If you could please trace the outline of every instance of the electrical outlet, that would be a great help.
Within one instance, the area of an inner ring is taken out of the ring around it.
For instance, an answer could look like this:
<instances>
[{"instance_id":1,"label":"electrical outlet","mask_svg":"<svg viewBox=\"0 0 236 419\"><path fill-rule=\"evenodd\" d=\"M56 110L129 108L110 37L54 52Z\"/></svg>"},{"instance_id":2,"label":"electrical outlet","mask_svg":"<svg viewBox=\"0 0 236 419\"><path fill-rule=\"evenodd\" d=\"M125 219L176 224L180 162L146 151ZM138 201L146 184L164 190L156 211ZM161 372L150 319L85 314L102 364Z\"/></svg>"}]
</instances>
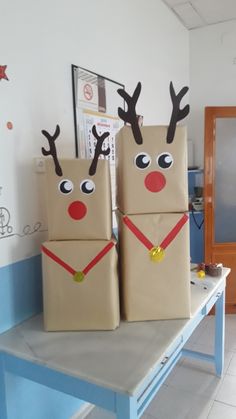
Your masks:
<instances>
[{"instance_id":1,"label":"electrical outlet","mask_svg":"<svg viewBox=\"0 0 236 419\"><path fill-rule=\"evenodd\" d=\"M42 157L36 157L35 159L34 157L34 161L35 171L37 173L45 173L45 159Z\"/></svg>"}]
</instances>

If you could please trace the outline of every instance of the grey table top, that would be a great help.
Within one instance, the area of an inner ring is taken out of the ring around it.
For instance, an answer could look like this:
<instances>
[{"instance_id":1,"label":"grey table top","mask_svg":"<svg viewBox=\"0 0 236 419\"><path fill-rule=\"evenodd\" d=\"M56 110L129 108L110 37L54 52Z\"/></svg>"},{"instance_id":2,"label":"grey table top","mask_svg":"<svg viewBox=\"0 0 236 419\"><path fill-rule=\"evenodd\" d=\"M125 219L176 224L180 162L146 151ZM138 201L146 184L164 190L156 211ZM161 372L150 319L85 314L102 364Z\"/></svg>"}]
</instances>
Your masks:
<instances>
[{"instance_id":1,"label":"grey table top","mask_svg":"<svg viewBox=\"0 0 236 419\"><path fill-rule=\"evenodd\" d=\"M106 332L99 331L91 332L44 332L43 327L43 319L41 314L28 320L8 331L0 335L0 350L19 357L87 381L113 390L132 394L143 382L145 378L162 359L166 350L181 333L183 328L187 326L189 319L140 322L129 323L123 321L117 330ZM200 282L192 272L192 278L197 284L191 286L191 303L192 317L199 312L223 281L231 270L224 268L222 278L206 278Z\"/></svg>"}]
</instances>

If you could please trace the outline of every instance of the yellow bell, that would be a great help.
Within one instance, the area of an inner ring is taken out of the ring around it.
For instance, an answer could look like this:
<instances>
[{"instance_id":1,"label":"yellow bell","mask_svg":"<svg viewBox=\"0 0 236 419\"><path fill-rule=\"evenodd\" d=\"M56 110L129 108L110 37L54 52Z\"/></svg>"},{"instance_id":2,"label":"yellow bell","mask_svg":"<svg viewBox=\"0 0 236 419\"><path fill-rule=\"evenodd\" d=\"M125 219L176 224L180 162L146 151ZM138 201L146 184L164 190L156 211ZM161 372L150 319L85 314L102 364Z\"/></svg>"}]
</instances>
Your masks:
<instances>
[{"instance_id":1,"label":"yellow bell","mask_svg":"<svg viewBox=\"0 0 236 419\"><path fill-rule=\"evenodd\" d=\"M197 277L200 279L204 279L205 277L205 271L201 270L200 269L197 273Z\"/></svg>"},{"instance_id":2,"label":"yellow bell","mask_svg":"<svg viewBox=\"0 0 236 419\"><path fill-rule=\"evenodd\" d=\"M151 261L156 262L160 262L164 259L165 253L164 249L159 246L154 246L149 252L150 257Z\"/></svg>"},{"instance_id":3,"label":"yellow bell","mask_svg":"<svg viewBox=\"0 0 236 419\"><path fill-rule=\"evenodd\" d=\"M75 273L73 277L74 281L77 282L82 282L84 280L85 274L83 272L79 271Z\"/></svg>"}]
</instances>

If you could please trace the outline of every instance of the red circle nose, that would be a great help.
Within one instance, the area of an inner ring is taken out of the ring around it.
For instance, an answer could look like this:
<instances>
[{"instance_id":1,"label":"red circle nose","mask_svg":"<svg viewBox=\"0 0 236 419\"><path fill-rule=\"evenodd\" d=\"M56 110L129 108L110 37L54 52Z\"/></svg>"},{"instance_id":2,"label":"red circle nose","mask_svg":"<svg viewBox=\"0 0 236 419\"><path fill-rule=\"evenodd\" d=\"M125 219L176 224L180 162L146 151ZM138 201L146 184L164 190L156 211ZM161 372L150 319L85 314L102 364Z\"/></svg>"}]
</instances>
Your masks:
<instances>
[{"instance_id":1,"label":"red circle nose","mask_svg":"<svg viewBox=\"0 0 236 419\"><path fill-rule=\"evenodd\" d=\"M78 220L83 219L87 212L87 208L86 206L83 202L79 201L75 201L71 203L68 208L68 212L71 218L75 219L73 220Z\"/></svg>"},{"instance_id":2,"label":"red circle nose","mask_svg":"<svg viewBox=\"0 0 236 419\"><path fill-rule=\"evenodd\" d=\"M152 192L158 192L162 190L165 186L166 185L166 181L165 177L162 173L157 171L154 171L150 173L145 177L145 181L144 182L147 189Z\"/></svg>"}]
</instances>

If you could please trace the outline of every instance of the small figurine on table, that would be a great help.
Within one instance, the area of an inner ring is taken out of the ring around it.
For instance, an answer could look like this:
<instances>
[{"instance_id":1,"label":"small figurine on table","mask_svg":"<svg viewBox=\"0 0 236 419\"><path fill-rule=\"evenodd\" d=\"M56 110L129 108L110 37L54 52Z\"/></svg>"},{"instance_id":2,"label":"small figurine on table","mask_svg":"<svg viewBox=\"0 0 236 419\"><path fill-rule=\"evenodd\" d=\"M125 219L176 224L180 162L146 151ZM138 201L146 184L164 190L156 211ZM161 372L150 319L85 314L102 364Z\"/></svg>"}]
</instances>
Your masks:
<instances>
[{"instance_id":1,"label":"small figurine on table","mask_svg":"<svg viewBox=\"0 0 236 419\"><path fill-rule=\"evenodd\" d=\"M205 277L205 275L211 276L214 277L218 277L222 275L222 270L223 266L222 263L216 264L218 263L210 263L208 264L204 263L200 263L197 267L197 277L201 279Z\"/></svg>"}]
</instances>

